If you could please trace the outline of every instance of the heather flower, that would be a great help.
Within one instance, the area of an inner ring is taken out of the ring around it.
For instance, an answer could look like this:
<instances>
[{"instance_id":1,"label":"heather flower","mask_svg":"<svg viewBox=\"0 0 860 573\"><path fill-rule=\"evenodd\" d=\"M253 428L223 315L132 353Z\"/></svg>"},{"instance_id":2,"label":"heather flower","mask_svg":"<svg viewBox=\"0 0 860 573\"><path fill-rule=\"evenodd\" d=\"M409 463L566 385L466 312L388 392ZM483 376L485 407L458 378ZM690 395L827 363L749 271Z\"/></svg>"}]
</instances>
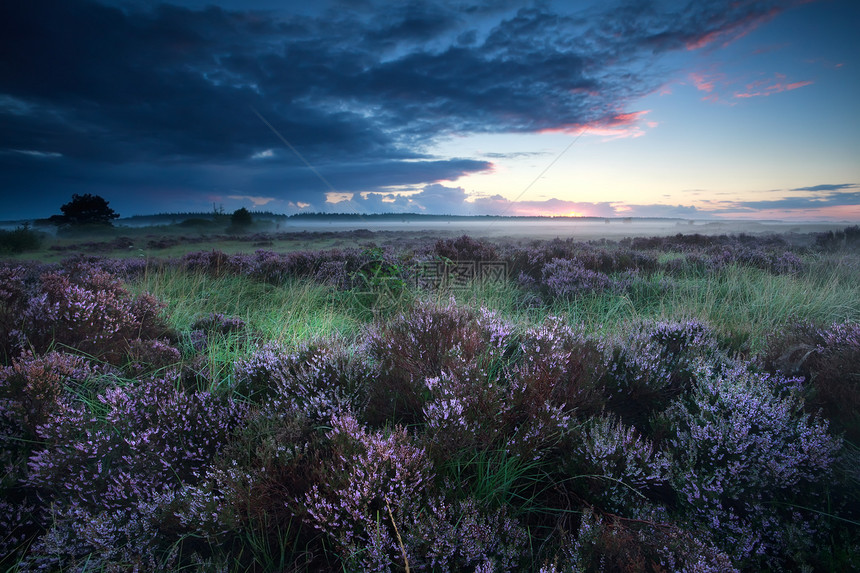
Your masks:
<instances>
[{"instance_id":1,"label":"heather flower","mask_svg":"<svg viewBox=\"0 0 860 573\"><path fill-rule=\"evenodd\" d=\"M810 550L826 531L822 517L793 507L794 500L807 507L821 503L840 441L828 435L826 421L804 413L801 399L794 393L786 391L786 382L767 375L757 375L740 366L717 371L704 364L696 374L697 384L687 398L677 401L668 413L676 434L669 442L676 464L673 482L685 514L691 522L711 529L722 546L733 549L740 560L748 564L761 563L775 564L789 555Z\"/></svg>"},{"instance_id":2,"label":"heather flower","mask_svg":"<svg viewBox=\"0 0 860 573\"><path fill-rule=\"evenodd\" d=\"M572 486L588 486L588 491L583 494L605 509L629 517L645 517L650 510L651 501L659 501L660 494L664 494L669 481L672 460L663 452L658 450L645 438L639 435L635 428L627 426L610 415L591 419L582 430L575 443L572 456L565 461L567 474L578 477ZM579 480L578 476L589 476Z\"/></svg>"},{"instance_id":3,"label":"heather flower","mask_svg":"<svg viewBox=\"0 0 860 573\"><path fill-rule=\"evenodd\" d=\"M350 414L334 415L331 421L332 429L328 436L332 443L332 457L325 474L319 483L313 485L304 500L308 523L326 534L335 542L339 552L346 558L360 554L366 547L372 550L362 557L378 567L387 562L398 563L400 551L390 519L382 519L390 507L396 520L403 517L402 509L414 506L415 500L425 499L425 491L433 479L433 473L424 450L416 445L404 429L397 427L387 435L382 432L368 433Z\"/></svg>"},{"instance_id":4,"label":"heather flower","mask_svg":"<svg viewBox=\"0 0 860 573\"><path fill-rule=\"evenodd\" d=\"M70 403L37 430L45 446L30 457L27 485L52 493L52 528L36 546L35 553L44 553L50 545L49 541L67 528L76 543L106 562L122 561L128 554L149 555L163 544L171 545L172 539L157 536L158 522L152 522L154 512L177 491L198 481L212 460L228 442L242 415L242 409L238 404L206 392L186 392L178 389L174 376L140 381L132 385L110 387L97 397L97 403L89 407L81 403Z\"/></svg>"},{"instance_id":5,"label":"heather flower","mask_svg":"<svg viewBox=\"0 0 860 573\"><path fill-rule=\"evenodd\" d=\"M361 412L366 401L366 384L374 376L374 368L360 352L351 353L345 346L334 341L305 344L294 352L288 352L276 345L264 345L248 359L237 361L234 370L234 380L237 392L254 400L266 399L270 406L286 411L296 410L314 420L325 421L333 414L344 411Z\"/></svg>"},{"instance_id":6,"label":"heather flower","mask_svg":"<svg viewBox=\"0 0 860 573\"><path fill-rule=\"evenodd\" d=\"M161 316L164 306L149 294L133 297L114 276L100 270L88 270L75 279L55 271L41 275L38 291L30 297L22 311L17 345L21 348L31 348L41 352L56 344L66 345L117 365L125 356L129 341L140 338L157 338L165 335L168 329Z\"/></svg>"}]
</instances>

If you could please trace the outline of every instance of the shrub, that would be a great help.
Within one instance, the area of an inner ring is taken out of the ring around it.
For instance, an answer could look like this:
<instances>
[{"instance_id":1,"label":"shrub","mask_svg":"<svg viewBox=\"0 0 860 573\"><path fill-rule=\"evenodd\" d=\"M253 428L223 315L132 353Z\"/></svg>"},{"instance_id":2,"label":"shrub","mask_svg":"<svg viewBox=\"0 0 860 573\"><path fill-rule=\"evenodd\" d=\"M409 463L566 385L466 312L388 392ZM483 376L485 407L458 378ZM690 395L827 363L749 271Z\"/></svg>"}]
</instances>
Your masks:
<instances>
[{"instance_id":1,"label":"shrub","mask_svg":"<svg viewBox=\"0 0 860 573\"><path fill-rule=\"evenodd\" d=\"M133 297L114 276L96 269L89 269L75 280L58 272L50 272L42 275L37 293L31 296L23 309L20 329L17 333L17 348L29 348L41 353L56 345L68 346L116 365L127 355L130 340L158 338L168 333L168 328L161 316L164 305L148 294Z\"/></svg>"},{"instance_id":2,"label":"shrub","mask_svg":"<svg viewBox=\"0 0 860 573\"><path fill-rule=\"evenodd\" d=\"M599 293L611 287L613 282L607 275L586 269L579 260L561 259L554 259L543 267L542 276L543 283L553 297L571 297L588 293Z\"/></svg>"},{"instance_id":3,"label":"shrub","mask_svg":"<svg viewBox=\"0 0 860 573\"><path fill-rule=\"evenodd\" d=\"M679 323L673 322L644 323L630 329L628 333L606 343L604 365L599 383L604 393L608 408L620 416L627 423L635 426L641 431L650 431L649 420L653 414L666 408L671 400L689 391L695 383L695 370L702 361L713 364L718 364L726 360L720 350L714 333L706 324L693 320Z\"/></svg>"},{"instance_id":4,"label":"shrub","mask_svg":"<svg viewBox=\"0 0 860 573\"><path fill-rule=\"evenodd\" d=\"M160 533L173 518L164 508L183 486L196 484L216 454L223 449L242 416L242 408L235 403L206 392L191 393L177 390L175 376L141 381L132 385L111 387L98 396L96 404L72 403L39 428L38 432L45 445L30 458L28 485L50 492L51 528L31 548L32 560L55 560L54 567L83 565L111 567L130 563L148 567L178 540ZM57 556L58 544L63 550Z\"/></svg>"},{"instance_id":5,"label":"shrub","mask_svg":"<svg viewBox=\"0 0 860 573\"><path fill-rule=\"evenodd\" d=\"M11 366L0 368L0 466L2 473L0 482L0 555L14 555L39 533L45 524L45 511L35 490L23 484L27 477L27 460L39 442L38 427L50 421L76 387L97 373L84 358L54 352L44 356L25 354L14 360Z\"/></svg>"},{"instance_id":6,"label":"shrub","mask_svg":"<svg viewBox=\"0 0 860 573\"><path fill-rule=\"evenodd\" d=\"M438 256L453 261L493 261L498 260L499 256L497 248L491 243L484 240L471 238L467 234L455 239L440 239L436 241L434 248L434 253Z\"/></svg>"},{"instance_id":7,"label":"shrub","mask_svg":"<svg viewBox=\"0 0 860 573\"><path fill-rule=\"evenodd\" d=\"M758 359L769 372L780 372L787 376L801 376L806 382L804 389L808 411L814 412L820 409L831 422L834 432L845 432L848 439L853 442L860 441L860 358L860 325L849 323L836 323L827 328L818 328L810 323L797 323L769 337L766 349Z\"/></svg>"},{"instance_id":8,"label":"shrub","mask_svg":"<svg viewBox=\"0 0 860 573\"><path fill-rule=\"evenodd\" d=\"M404 515L402 509L420 507L433 474L424 450L416 446L405 430L397 427L388 435L366 432L354 417L347 415L332 417L332 429L328 436L332 443L333 452L325 475L319 483L312 486L305 499L308 523L327 534L336 543L336 549L348 563L352 560L359 562L366 569L385 569L402 560L394 526Z\"/></svg>"},{"instance_id":9,"label":"shrub","mask_svg":"<svg viewBox=\"0 0 860 573\"><path fill-rule=\"evenodd\" d=\"M333 414L348 411L359 413L363 411L367 394L367 387L376 372L361 353L350 353L344 344L333 341L320 341L304 345L294 352L288 353L276 345L265 345L248 359L237 361L234 371L234 382L236 392L255 402L264 402L285 412L295 410L315 421L326 422Z\"/></svg>"},{"instance_id":10,"label":"shrub","mask_svg":"<svg viewBox=\"0 0 860 573\"><path fill-rule=\"evenodd\" d=\"M633 428L610 416L603 416L591 419L581 431L576 433L572 440L572 456L565 459L564 474L573 478L570 486L581 493L584 498L604 509L626 517L643 518L650 517L656 509L654 505L667 497L671 465L669 457L657 449Z\"/></svg>"},{"instance_id":11,"label":"shrub","mask_svg":"<svg viewBox=\"0 0 860 573\"><path fill-rule=\"evenodd\" d=\"M477 314L465 308L458 307L453 299L445 306L438 306L428 303L420 303L411 310L384 324L379 325L368 337L367 346L370 356L378 362L380 370L377 380L369 389L369 401L365 416L370 423L381 425L389 421L410 424L421 421L423 405L428 397L424 382L428 378L436 378L445 373L456 375L473 371L474 365L486 373L497 367L507 351L510 341L511 327L489 313Z\"/></svg>"},{"instance_id":12,"label":"shrub","mask_svg":"<svg viewBox=\"0 0 860 573\"><path fill-rule=\"evenodd\" d=\"M171 345L166 340L148 339L137 339L129 342L128 362L124 367L132 376L137 377L147 374L151 374L177 364L181 361L181 354L179 350Z\"/></svg>"},{"instance_id":13,"label":"shrub","mask_svg":"<svg viewBox=\"0 0 860 573\"><path fill-rule=\"evenodd\" d=\"M26 225L19 227L12 231L0 230L0 254L16 254L28 251L37 250L41 245L42 239L42 235L32 230Z\"/></svg>"},{"instance_id":14,"label":"shrub","mask_svg":"<svg viewBox=\"0 0 860 573\"><path fill-rule=\"evenodd\" d=\"M240 332L247 327L244 320L239 317L228 317L221 313L213 312L197 318L191 325L191 330L201 330L207 333L215 333L225 335L235 332Z\"/></svg>"},{"instance_id":15,"label":"shrub","mask_svg":"<svg viewBox=\"0 0 860 573\"><path fill-rule=\"evenodd\" d=\"M402 567L405 561L411 568L453 571L477 566L482 569L508 571L518 566L525 550L526 532L507 515L505 508L487 510L470 498L451 502L433 493L433 471L427 455L402 428L396 427L389 432L368 433L351 415L334 418L329 438L332 443L332 458L319 482L312 486L305 499L308 522L331 538L346 567L367 570L388 570Z\"/></svg>"},{"instance_id":16,"label":"shrub","mask_svg":"<svg viewBox=\"0 0 860 573\"><path fill-rule=\"evenodd\" d=\"M676 433L669 441L676 464L673 481L683 513L691 523L710 529L721 546L732 551L745 566L767 564L774 567L791 555L809 553L825 531L822 517L792 504L796 500L805 507L821 504L840 442L827 434L827 422L804 414L802 399L786 390L791 381L764 375L753 374L740 365L718 372L705 366L696 374L697 383L688 397L678 400L668 414Z\"/></svg>"},{"instance_id":17,"label":"shrub","mask_svg":"<svg viewBox=\"0 0 860 573\"><path fill-rule=\"evenodd\" d=\"M541 573L551 573L595 571L614 571L626 573L655 573L665 571L684 573L717 573L738 572L727 555L712 545L671 524L626 520L615 517L604 518L591 511L585 511L576 535L567 535L560 552L554 563L546 564L540 569Z\"/></svg>"},{"instance_id":18,"label":"shrub","mask_svg":"<svg viewBox=\"0 0 860 573\"><path fill-rule=\"evenodd\" d=\"M605 400L598 382L603 372L603 349L597 338L586 336L581 329L572 328L557 317L550 317L540 325L527 330L521 336L521 358L514 367L517 376L534 392L556 407L563 407L575 413L582 420L603 411Z\"/></svg>"},{"instance_id":19,"label":"shrub","mask_svg":"<svg viewBox=\"0 0 860 573\"><path fill-rule=\"evenodd\" d=\"M324 438L302 414L265 407L251 409L231 441L215 459L197 484L187 485L176 496L170 506L178 521L178 527L200 540L194 548L200 555L216 559L229 558L233 566L283 568L289 563L313 560L312 553L326 550L321 546L319 532L303 524L301 517L304 497L323 471L322 454L326 449Z\"/></svg>"}]
</instances>

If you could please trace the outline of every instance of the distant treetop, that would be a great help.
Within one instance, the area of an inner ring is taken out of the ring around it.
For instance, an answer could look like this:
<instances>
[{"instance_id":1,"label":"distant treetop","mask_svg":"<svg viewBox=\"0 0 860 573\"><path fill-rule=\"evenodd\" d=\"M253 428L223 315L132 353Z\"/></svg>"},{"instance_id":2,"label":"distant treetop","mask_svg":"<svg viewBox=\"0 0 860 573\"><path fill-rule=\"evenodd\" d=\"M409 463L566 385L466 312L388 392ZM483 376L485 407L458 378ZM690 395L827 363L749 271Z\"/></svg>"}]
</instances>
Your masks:
<instances>
[{"instance_id":1,"label":"distant treetop","mask_svg":"<svg viewBox=\"0 0 860 573\"><path fill-rule=\"evenodd\" d=\"M59 226L66 225L74 226L85 225L103 225L112 226L112 220L117 219L120 215L108 206L108 202L100 196L89 194L79 195L74 193L71 201L61 206L62 215L55 215L49 218L50 222Z\"/></svg>"}]
</instances>

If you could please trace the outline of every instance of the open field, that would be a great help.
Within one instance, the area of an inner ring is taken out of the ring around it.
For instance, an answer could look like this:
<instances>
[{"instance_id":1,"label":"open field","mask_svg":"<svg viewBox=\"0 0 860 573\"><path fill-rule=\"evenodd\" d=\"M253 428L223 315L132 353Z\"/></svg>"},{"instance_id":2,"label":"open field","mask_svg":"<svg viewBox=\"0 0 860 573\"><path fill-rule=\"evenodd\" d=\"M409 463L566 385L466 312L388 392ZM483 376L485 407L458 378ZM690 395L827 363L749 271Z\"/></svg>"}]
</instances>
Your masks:
<instances>
[{"instance_id":1,"label":"open field","mask_svg":"<svg viewBox=\"0 0 860 573\"><path fill-rule=\"evenodd\" d=\"M393 246L406 242L425 242L464 235L504 242L554 238L588 241L606 239L616 241L626 238L700 234L705 236L746 234L757 236L780 234L791 243L805 244L813 234L841 231L847 224L803 222L721 221L705 220L659 219L502 218L484 217L422 217L407 219L352 216L328 219L302 218L259 219L244 233L230 232L228 216L213 220L196 218L187 219L162 217L163 223L156 226L137 224L134 219L122 221L114 228L91 233L81 232L57 235L53 227L37 227L43 247L38 253L6 254L11 258L59 261L74 253L87 253L118 258L139 257L173 257L214 246L226 253L252 252L261 248L277 251L363 247L371 244ZM4 226L10 231L21 225L10 221Z\"/></svg>"},{"instance_id":2,"label":"open field","mask_svg":"<svg viewBox=\"0 0 860 573\"><path fill-rule=\"evenodd\" d=\"M241 237L180 229L120 229L102 237L59 237L0 263L0 455L4 469L0 505L0 566L10 571L155 571L416 570L439 571L845 571L860 566L860 229L830 226L744 226L615 221L544 226L470 223L467 230L442 222L418 229L381 228L269 229Z\"/></svg>"}]
</instances>

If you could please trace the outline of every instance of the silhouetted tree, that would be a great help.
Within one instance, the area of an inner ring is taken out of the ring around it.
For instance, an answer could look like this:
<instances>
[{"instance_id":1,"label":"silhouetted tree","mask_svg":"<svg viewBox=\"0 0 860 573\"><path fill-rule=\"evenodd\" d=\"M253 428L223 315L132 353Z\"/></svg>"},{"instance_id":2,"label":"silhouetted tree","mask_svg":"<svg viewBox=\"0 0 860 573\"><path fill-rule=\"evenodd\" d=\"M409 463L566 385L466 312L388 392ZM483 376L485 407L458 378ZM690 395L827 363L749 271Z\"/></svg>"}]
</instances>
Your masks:
<instances>
[{"instance_id":1,"label":"silhouetted tree","mask_svg":"<svg viewBox=\"0 0 860 573\"><path fill-rule=\"evenodd\" d=\"M100 196L89 194L79 195L73 193L72 200L61 207L62 215L54 215L48 220L57 225L69 225L73 226L86 225L101 225L112 226L112 220L119 218L119 214L109 207L107 201Z\"/></svg>"},{"instance_id":2,"label":"silhouetted tree","mask_svg":"<svg viewBox=\"0 0 860 573\"><path fill-rule=\"evenodd\" d=\"M231 216L231 225L236 228L249 227L253 222L252 215L246 208L242 207L233 212Z\"/></svg>"}]
</instances>

